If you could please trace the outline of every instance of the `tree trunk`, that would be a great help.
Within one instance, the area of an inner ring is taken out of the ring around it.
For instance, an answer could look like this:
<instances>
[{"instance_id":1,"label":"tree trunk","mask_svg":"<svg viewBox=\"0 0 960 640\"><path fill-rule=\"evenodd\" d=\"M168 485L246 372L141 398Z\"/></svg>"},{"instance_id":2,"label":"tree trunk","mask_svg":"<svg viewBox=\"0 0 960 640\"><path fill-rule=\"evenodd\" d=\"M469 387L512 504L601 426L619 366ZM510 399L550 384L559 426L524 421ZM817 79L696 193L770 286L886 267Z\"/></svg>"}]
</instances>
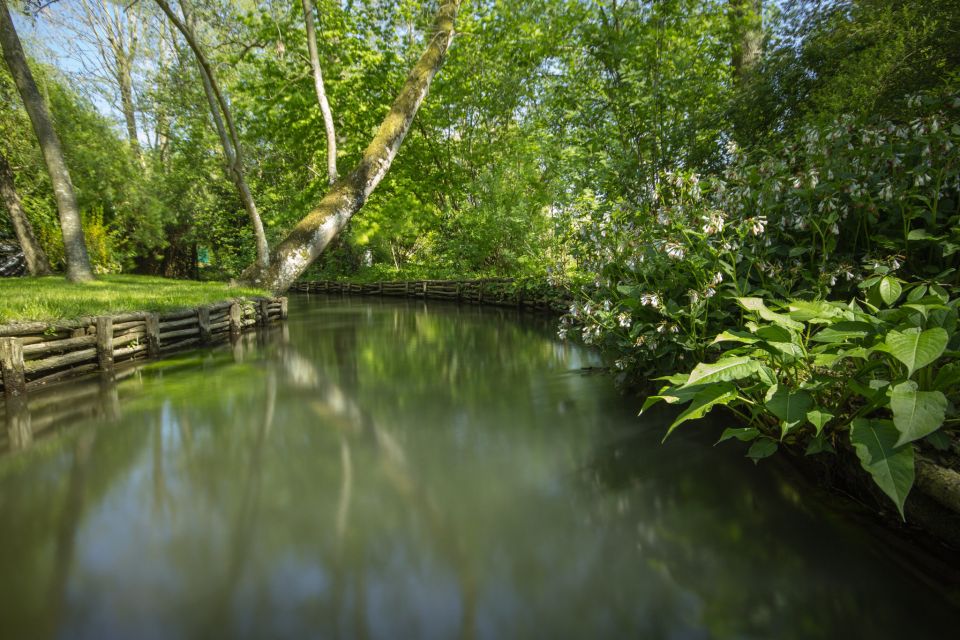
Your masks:
<instances>
[{"instance_id":1,"label":"tree trunk","mask_svg":"<svg viewBox=\"0 0 960 640\"><path fill-rule=\"evenodd\" d=\"M185 0L180 0L181 8L184 14L184 20L180 19L166 0L154 0L185 39L197 59L205 92L211 107L211 113L223 146L226 159L228 176L235 186L250 219L255 237L258 265L263 268L269 266L269 248L264 228L251 192L245 180L241 151L239 140L229 107L217 82L213 70L199 46L195 33L192 15Z\"/></svg>"},{"instance_id":2,"label":"tree trunk","mask_svg":"<svg viewBox=\"0 0 960 640\"><path fill-rule=\"evenodd\" d=\"M14 229L25 258L28 272L31 276L44 276L52 274L52 269L45 253L36 240L31 223L22 208L20 199L15 189L13 172L5 156L0 152L0 195L9 212Z\"/></svg>"},{"instance_id":3,"label":"tree trunk","mask_svg":"<svg viewBox=\"0 0 960 640\"><path fill-rule=\"evenodd\" d=\"M39 142L52 183L58 208L64 244L68 280L75 282L90 281L94 279L85 242L78 205L59 139L53 126L50 114L33 78L9 12L6 0L0 0L0 43L6 63L17 86Z\"/></svg>"},{"instance_id":4,"label":"tree trunk","mask_svg":"<svg viewBox=\"0 0 960 640\"><path fill-rule=\"evenodd\" d=\"M138 136L134 103L133 99L132 78L130 70L124 66L117 79L119 85L121 101L121 108L123 112L129 143L137 161L143 166L144 162Z\"/></svg>"},{"instance_id":5,"label":"tree trunk","mask_svg":"<svg viewBox=\"0 0 960 640\"><path fill-rule=\"evenodd\" d=\"M279 292L286 291L293 283L324 250L343 228L354 214L361 209L369 196L386 174L400 146L409 130L420 105L427 94L432 80L441 67L454 35L454 24L461 0L445 0L441 5L436 16L427 48L412 70L376 135L364 152L359 164L348 174L336 182L313 211L303 218L276 248L273 260L267 269L252 264L243 274L244 281Z\"/></svg>"},{"instance_id":6,"label":"tree trunk","mask_svg":"<svg viewBox=\"0 0 960 640\"><path fill-rule=\"evenodd\" d=\"M731 31L733 35L731 65L733 69L733 75L735 83L740 83L750 75L761 57L763 42L762 17L762 0L729 0Z\"/></svg>"},{"instance_id":7,"label":"tree trunk","mask_svg":"<svg viewBox=\"0 0 960 640\"><path fill-rule=\"evenodd\" d=\"M333 185L337 178L337 144L333 118L331 110L326 94L319 60L313 16L313 6L311 0L302 0L306 29L308 49L313 76L315 89L319 105L323 116L327 141L327 160L329 185Z\"/></svg>"}]
</instances>

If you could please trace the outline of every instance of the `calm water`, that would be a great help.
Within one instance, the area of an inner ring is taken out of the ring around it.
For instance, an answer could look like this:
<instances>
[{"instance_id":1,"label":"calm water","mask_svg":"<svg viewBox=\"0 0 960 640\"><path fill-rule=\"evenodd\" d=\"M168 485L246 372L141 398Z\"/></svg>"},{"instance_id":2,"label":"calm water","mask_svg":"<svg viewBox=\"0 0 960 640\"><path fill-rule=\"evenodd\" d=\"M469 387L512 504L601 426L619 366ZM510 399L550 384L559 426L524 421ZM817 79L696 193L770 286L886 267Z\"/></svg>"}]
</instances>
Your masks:
<instances>
[{"instance_id":1,"label":"calm water","mask_svg":"<svg viewBox=\"0 0 960 640\"><path fill-rule=\"evenodd\" d=\"M687 427L661 447L666 415L636 416L636 404L617 395L608 379L580 371L599 362L589 350L555 341L551 324L502 311L410 302L313 298L292 298L290 324L230 347L195 352L143 367L113 386L89 381L60 387L53 396L35 398L34 435L8 434L0 464L0 636L5 638L428 637L858 638L937 637L955 633L958 610L896 562L889 550L842 515L823 509L809 491L778 474L776 464L752 465L737 446L708 447L720 425ZM71 412L69 429L41 417L43 411Z\"/></svg>"}]
</instances>

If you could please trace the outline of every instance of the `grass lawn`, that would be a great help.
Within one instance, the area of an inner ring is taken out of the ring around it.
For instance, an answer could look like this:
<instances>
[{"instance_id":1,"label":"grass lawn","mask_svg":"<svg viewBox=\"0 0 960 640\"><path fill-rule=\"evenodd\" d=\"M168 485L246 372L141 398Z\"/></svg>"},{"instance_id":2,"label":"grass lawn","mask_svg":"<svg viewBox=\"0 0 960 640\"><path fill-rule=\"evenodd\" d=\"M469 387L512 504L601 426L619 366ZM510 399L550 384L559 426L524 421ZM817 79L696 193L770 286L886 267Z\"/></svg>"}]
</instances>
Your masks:
<instances>
[{"instance_id":1,"label":"grass lawn","mask_svg":"<svg viewBox=\"0 0 960 640\"><path fill-rule=\"evenodd\" d=\"M58 276L35 278L0 278L0 323L53 320L136 311L164 311L207 304L243 296L267 296L268 292L254 288L232 287L227 283L174 280L148 276L122 275L103 275L93 283L73 284Z\"/></svg>"}]
</instances>

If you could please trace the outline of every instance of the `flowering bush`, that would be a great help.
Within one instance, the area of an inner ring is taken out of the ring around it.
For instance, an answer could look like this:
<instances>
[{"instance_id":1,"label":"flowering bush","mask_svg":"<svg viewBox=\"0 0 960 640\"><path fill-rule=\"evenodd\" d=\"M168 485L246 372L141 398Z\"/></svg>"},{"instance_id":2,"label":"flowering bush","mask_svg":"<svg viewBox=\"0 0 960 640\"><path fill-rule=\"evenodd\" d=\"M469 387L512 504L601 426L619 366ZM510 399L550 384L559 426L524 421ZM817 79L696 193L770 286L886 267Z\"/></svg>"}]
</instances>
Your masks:
<instances>
[{"instance_id":1,"label":"flowering bush","mask_svg":"<svg viewBox=\"0 0 960 640\"><path fill-rule=\"evenodd\" d=\"M910 101L926 114L909 122L856 122L849 118L805 129L798 140L773 151L740 152L732 143L728 149L729 163L723 174L703 177L689 171L663 173L643 204L611 203L588 193L566 212L571 256L579 269L593 275L592 286L586 287L561 324L561 336L575 329L584 341L615 352L622 380L641 380L703 360L710 337L742 319L736 298L849 297L865 279L900 274L948 285L956 281L954 268L960 248L960 218L957 207L960 184L960 98L921 96Z\"/></svg>"}]
</instances>

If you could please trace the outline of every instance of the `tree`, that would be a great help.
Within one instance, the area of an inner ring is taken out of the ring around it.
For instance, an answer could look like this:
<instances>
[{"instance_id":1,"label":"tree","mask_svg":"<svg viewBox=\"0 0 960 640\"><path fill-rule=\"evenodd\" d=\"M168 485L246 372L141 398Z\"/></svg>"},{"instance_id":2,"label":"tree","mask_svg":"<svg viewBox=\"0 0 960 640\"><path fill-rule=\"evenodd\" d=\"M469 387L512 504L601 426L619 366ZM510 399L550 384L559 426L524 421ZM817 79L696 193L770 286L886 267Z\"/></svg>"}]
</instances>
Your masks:
<instances>
[{"instance_id":1,"label":"tree","mask_svg":"<svg viewBox=\"0 0 960 640\"><path fill-rule=\"evenodd\" d=\"M43 276L52 274L52 269L46 254L37 241L31 224L22 207L20 199L15 187L13 172L4 154L0 151L0 196L9 213L11 221L25 258L28 272L31 276Z\"/></svg>"},{"instance_id":2,"label":"tree","mask_svg":"<svg viewBox=\"0 0 960 640\"><path fill-rule=\"evenodd\" d=\"M257 263L262 269L270 264L269 248L264 228L252 194L244 176L242 153L239 138L229 106L218 83L212 67L199 45L195 27L195 19L186 0L180 0L183 19L178 16L166 0L154 0L185 39L196 57L202 82L210 107L211 115L220 138L226 160L227 173L236 188L250 219L255 236L257 255Z\"/></svg>"},{"instance_id":3,"label":"tree","mask_svg":"<svg viewBox=\"0 0 960 640\"><path fill-rule=\"evenodd\" d=\"M337 148L335 128L331 109L326 95L322 73L319 60L313 16L313 6L311 0L302 0L309 56L317 98L324 120L327 142L327 159L329 184L333 185L337 178Z\"/></svg>"},{"instance_id":4,"label":"tree","mask_svg":"<svg viewBox=\"0 0 960 640\"><path fill-rule=\"evenodd\" d=\"M454 36L454 25L461 0L445 0L440 6L434 20L427 47L413 68L373 139L364 152L358 165L348 174L336 182L316 207L302 219L275 249L273 260L265 267L260 264L251 265L243 274L244 280L278 292L286 291L292 284L326 248L360 209L385 176L412 124L418 110L429 90L431 82L443 63Z\"/></svg>"},{"instance_id":5,"label":"tree","mask_svg":"<svg viewBox=\"0 0 960 640\"><path fill-rule=\"evenodd\" d=\"M75 282L90 281L94 278L85 242L80 213L69 172L66 163L59 138L54 128L48 108L37 86L29 67L5 0L0 0L0 43L5 61L13 77L37 137L55 193L64 243L68 280Z\"/></svg>"},{"instance_id":6,"label":"tree","mask_svg":"<svg viewBox=\"0 0 960 640\"><path fill-rule=\"evenodd\" d=\"M729 8L730 12L731 32L733 37L731 62L734 80L739 83L747 79L761 58L763 41L762 20L762 0L730 0Z\"/></svg>"}]
</instances>

